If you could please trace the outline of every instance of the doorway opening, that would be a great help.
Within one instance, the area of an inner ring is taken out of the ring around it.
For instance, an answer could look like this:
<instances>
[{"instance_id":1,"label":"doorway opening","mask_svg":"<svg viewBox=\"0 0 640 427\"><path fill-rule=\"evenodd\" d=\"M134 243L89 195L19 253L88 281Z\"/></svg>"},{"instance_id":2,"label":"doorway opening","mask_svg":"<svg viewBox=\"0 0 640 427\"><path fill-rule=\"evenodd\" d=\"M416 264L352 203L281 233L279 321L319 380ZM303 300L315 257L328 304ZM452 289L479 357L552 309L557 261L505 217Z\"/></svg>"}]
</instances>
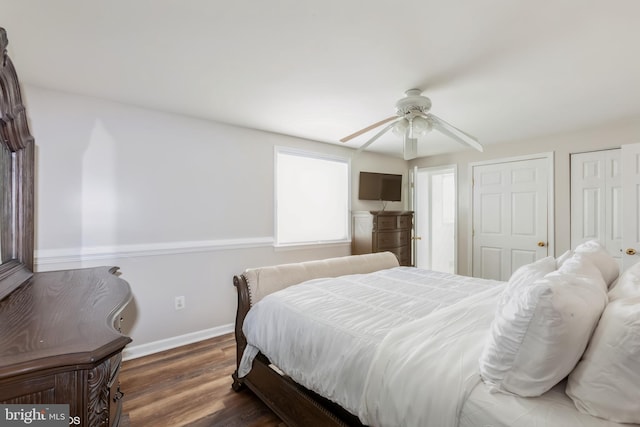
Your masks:
<instances>
[{"instance_id":1,"label":"doorway opening","mask_svg":"<svg viewBox=\"0 0 640 427\"><path fill-rule=\"evenodd\" d=\"M457 229L457 172L456 165L433 168L416 168L414 192L415 210L415 265L421 268L450 273L456 273L457 269L457 245L456 241Z\"/></svg>"}]
</instances>

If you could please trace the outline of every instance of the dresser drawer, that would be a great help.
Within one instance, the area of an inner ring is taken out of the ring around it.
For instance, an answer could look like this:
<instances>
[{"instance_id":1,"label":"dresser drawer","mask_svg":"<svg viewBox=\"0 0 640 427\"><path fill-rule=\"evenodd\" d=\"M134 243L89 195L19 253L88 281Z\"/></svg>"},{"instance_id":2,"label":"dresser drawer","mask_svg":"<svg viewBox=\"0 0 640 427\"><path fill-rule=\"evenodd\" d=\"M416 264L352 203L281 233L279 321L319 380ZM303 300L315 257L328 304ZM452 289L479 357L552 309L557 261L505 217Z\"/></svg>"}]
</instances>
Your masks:
<instances>
[{"instance_id":1,"label":"dresser drawer","mask_svg":"<svg viewBox=\"0 0 640 427\"><path fill-rule=\"evenodd\" d=\"M412 216L408 215L397 216L397 228L402 229L410 229L412 226Z\"/></svg>"},{"instance_id":2,"label":"dresser drawer","mask_svg":"<svg viewBox=\"0 0 640 427\"><path fill-rule=\"evenodd\" d=\"M379 216L374 217L373 228L376 230L394 230L398 228L397 216L383 216L379 215Z\"/></svg>"},{"instance_id":3,"label":"dresser drawer","mask_svg":"<svg viewBox=\"0 0 640 427\"><path fill-rule=\"evenodd\" d=\"M378 232L375 237L377 249L382 250L393 248L400 246L405 246L409 243L410 239L410 230L404 231L398 231Z\"/></svg>"},{"instance_id":4,"label":"dresser drawer","mask_svg":"<svg viewBox=\"0 0 640 427\"><path fill-rule=\"evenodd\" d=\"M410 229L412 225L412 215L391 215L389 216L378 216L374 218L373 226L374 230L380 231L385 230L389 230Z\"/></svg>"}]
</instances>

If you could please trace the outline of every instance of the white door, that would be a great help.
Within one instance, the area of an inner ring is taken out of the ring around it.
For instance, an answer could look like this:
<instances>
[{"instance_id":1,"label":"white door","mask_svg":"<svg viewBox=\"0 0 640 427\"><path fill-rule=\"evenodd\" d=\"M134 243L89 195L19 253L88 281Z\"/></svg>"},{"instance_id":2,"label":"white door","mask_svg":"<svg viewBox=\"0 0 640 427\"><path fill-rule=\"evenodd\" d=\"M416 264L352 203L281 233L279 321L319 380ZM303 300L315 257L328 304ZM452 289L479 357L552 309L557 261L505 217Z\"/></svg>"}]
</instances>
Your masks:
<instances>
[{"instance_id":1,"label":"white door","mask_svg":"<svg viewBox=\"0 0 640 427\"><path fill-rule=\"evenodd\" d=\"M472 239L472 276L498 280L507 280L518 267L544 257L548 255L549 229L549 186L551 179L550 157L545 157L473 166Z\"/></svg>"},{"instance_id":2,"label":"white door","mask_svg":"<svg viewBox=\"0 0 640 427\"><path fill-rule=\"evenodd\" d=\"M621 149L616 149L592 152L571 154L571 247L574 248L586 241L595 239L603 243L610 254L622 264L622 182Z\"/></svg>"},{"instance_id":3,"label":"white door","mask_svg":"<svg viewBox=\"0 0 640 427\"><path fill-rule=\"evenodd\" d=\"M622 242L622 263L624 270L639 261L640 247L640 144L622 145L622 158L623 182L622 186L623 196L623 208L622 221L623 225Z\"/></svg>"},{"instance_id":4,"label":"white door","mask_svg":"<svg viewBox=\"0 0 640 427\"><path fill-rule=\"evenodd\" d=\"M457 248L456 239L457 222L456 205L457 192L456 187L456 165L431 168L415 169L414 195L415 203L414 207L415 241L415 255L414 262L417 267L421 268L450 273L456 273Z\"/></svg>"}]
</instances>

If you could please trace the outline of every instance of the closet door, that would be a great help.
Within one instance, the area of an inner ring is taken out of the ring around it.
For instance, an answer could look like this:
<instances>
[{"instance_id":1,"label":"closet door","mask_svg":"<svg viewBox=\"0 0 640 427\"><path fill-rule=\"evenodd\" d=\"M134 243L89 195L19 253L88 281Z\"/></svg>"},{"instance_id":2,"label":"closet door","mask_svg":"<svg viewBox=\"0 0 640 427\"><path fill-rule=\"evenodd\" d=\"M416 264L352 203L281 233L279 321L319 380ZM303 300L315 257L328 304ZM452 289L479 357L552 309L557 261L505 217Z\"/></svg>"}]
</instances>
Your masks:
<instances>
[{"instance_id":1,"label":"closet door","mask_svg":"<svg viewBox=\"0 0 640 427\"><path fill-rule=\"evenodd\" d=\"M623 190L624 204L622 220L624 225L622 244L622 267L626 269L640 260L640 144L622 145Z\"/></svg>"},{"instance_id":2,"label":"closet door","mask_svg":"<svg viewBox=\"0 0 640 427\"><path fill-rule=\"evenodd\" d=\"M596 239L605 245L609 253L621 263L622 243L622 180L621 149L613 149L594 152L571 154L571 247L574 248L585 241Z\"/></svg>"},{"instance_id":3,"label":"closet door","mask_svg":"<svg viewBox=\"0 0 640 427\"><path fill-rule=\"evenodd\" d=\"M507 280L518 267L535 261L553 253L548 247L549 237L549 205L550 157L546 157L472 165L473 181L473 229L472 273L474 277L501 280Z\"/></svg>"}]
</instances>

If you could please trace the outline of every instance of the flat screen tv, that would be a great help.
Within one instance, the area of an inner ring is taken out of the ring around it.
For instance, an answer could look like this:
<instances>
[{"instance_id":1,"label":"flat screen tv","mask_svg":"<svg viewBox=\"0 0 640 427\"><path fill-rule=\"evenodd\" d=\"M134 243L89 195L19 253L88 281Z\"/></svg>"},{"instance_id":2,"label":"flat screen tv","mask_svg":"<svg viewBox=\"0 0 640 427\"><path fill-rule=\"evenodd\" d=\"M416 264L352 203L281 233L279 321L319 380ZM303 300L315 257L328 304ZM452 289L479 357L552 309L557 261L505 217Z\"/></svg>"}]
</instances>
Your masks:
<instances>
[{"instance_id":1,"label":"flat screen tv","mask_svg":"<svg viewBox=\"0 0 640 427\"><path fill-rule=\"evenodd\" d=\"M368 172L361 171L359 178L359 200L366 200L393 201L401 201L402 183L402 175L396 174L391 174Z\"/></svg>"}]
</instances>

